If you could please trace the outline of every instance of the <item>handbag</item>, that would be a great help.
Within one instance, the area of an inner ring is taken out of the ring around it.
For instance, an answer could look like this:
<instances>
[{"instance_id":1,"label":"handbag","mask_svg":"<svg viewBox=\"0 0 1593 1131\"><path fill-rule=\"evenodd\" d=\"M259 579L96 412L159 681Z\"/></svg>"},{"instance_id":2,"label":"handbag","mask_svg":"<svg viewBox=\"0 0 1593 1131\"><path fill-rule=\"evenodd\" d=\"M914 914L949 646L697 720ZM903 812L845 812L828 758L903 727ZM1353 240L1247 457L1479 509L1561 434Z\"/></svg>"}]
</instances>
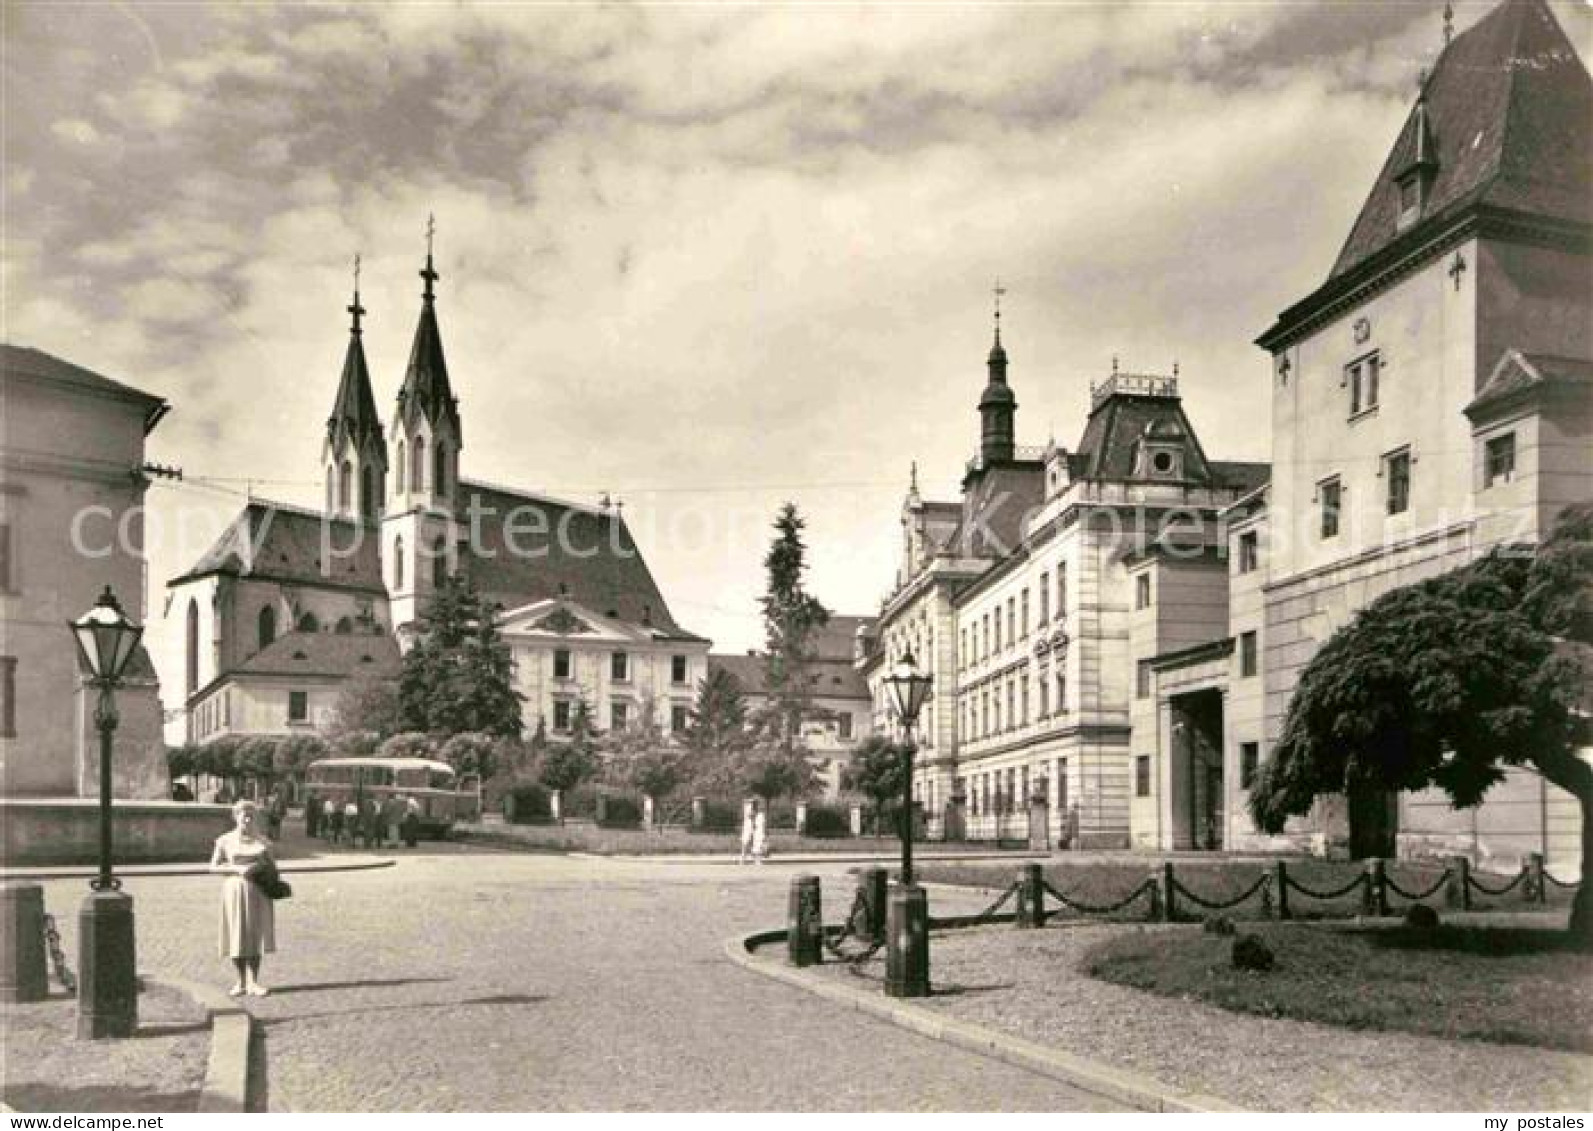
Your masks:
<instances>
[{"instance_id":1,"label":"handbag","mask_svg":"<svg viewBox=\"0 0 1593 1131\"><path fill-rule=\"evenodd\" d=\"M264 867L255 872L250 878L268 898L274 901L290 898L292 894L291 885L282 878L274 863L268 860Z\"/></svg>"}]
</instances>

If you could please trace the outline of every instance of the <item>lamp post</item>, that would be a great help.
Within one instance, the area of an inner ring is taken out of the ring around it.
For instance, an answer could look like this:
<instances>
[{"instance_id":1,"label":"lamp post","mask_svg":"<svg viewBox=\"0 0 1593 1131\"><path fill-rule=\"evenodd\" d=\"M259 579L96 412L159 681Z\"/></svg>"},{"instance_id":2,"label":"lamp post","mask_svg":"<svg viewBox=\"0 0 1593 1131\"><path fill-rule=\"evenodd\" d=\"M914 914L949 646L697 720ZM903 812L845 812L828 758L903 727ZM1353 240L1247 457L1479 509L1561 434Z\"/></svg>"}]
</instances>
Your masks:
<instances>
[{"instance_id":1,"label":"lamp post","mask_svg":"<svg viewBox=\"0 0 1593 1131\"><path fill-rule=\"evenodd\" d=\"M912 858L913 822L912 780L914 749L912 739L914 726L931 689L932 678L919 672L910 650L902 655L883 682L889 688L904 732L901 842L902 858L900 882L889 898L887 910L887 972L885 988L888 996L919 997L929 995L928 917L926 892L913 883Z\"/></svg>"},{"instance_id":2,"label":"lamp post","mask_svg":"<svg viewBox=\"0 0 1593 1131\"><path fill-rule=\"evenodd\" d=\"M112 872L112 736L119 722L114 694L139 643L143 629L126 617L108 585L94 607L70 626L82 666L91 673L90 685L99 691L93 719L100 738L99 771L99 866L79 916L79 981L78 1038L130 1037L138 1024L133 902Z\"/></svg>"}]
</instances>

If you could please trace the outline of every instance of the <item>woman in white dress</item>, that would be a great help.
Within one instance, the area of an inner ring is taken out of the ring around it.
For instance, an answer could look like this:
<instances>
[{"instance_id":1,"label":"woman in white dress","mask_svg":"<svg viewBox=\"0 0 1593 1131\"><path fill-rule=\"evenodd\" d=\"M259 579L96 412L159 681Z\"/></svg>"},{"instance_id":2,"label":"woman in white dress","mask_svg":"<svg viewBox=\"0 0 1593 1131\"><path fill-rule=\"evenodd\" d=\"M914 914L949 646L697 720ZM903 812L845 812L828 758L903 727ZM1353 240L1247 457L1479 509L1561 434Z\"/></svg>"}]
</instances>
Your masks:
<instances>
[{"instance_id":1,"label":"woman in white dress","mask_svg":"<svg viewBox=\"0 0 1593 1131\"><path fill-rule=\"evenodd\" d=\"M753 821L753 843L752 848L754 863L761 865L767 857L768 851L767 826L767 809L763 803L759 801L756 805Z\"/></svg>"},{"instance_id":2,"label":"woman in white dress","mask_svg":"<svg viewBox=\"0 0 1593 1131\"><path fill-rule=\"evenodd\" d=\"M238 980L229 992L233 996L264 996L270 991L258 981L262 955L274 952L274 905L253 877L272 862L272 845L258 830L260 815L254 801L240 800L232 809L237 828L217 838L209 871L225 876L221 891L219 947L221 956L233 960Z\"/></svg>"}]
</instances>

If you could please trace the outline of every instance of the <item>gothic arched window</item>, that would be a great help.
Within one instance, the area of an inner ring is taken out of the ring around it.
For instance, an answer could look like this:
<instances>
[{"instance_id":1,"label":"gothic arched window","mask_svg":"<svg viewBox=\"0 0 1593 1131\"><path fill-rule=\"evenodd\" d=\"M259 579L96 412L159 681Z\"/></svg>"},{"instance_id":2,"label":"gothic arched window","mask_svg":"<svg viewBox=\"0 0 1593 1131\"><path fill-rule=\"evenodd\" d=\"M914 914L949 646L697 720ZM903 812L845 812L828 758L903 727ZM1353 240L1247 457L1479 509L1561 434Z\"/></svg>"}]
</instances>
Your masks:
<instances>
[{"instance_id":1,"label":"gothic arched window","mask_svg":"<svg viewBox=\"0 0 1593 1131\"><path fill-rule=\"evenodd\" d=\"M186 624L186 690L191 695L197 688L198 684L199 614L196 600L191 598L187 611Z\"/></svg>"},{"instance_id":2,"label":"gothic arched window","mask_svg":"<svg viewBox=\"0 0 1593 1131\"><path fill-rule=\"evenodd\" d=\"M329 514L333 512L336 506L335 497L334 467L329 464L326 470L326 510Z\"/></svg>"},{"instance_id":3,"label":"gothic arched window","mask_svg":"<svg viewBox=\"0 0 1593 1131\"><path fill-rule=\"evenodd\" d=\"M276 617L274 608L268 605L261 608L257 621L258 635L258 646L262 651L274 641L276 629Z\"/></svg>"},{"instance_id":4,"label":"gothic arched window","mask_svg":"<svg viewBox=\"0 0 1593 1131\"><path fill-rule=\"evenodd\" d=\"M353 509L352 486L352 464L346 459L341 465L339 475L339 507L346 512Z\"/></svg>"},{"instance_id":5,"label":"gothic arched window","mask_svg":"<svg viewBox=\"0 0 1593 1131\"><path fill-rule=\"evenodd\" d=\"M336 634L343 635L350 635L353 631L353 623L350 617L344 616L336 622L335 630Z\"/></svg>"},{"instance_id":6,"label":"gothic arched window","mask_svg":"<svg viewBox=\"0 0 1593 1131\"><path fill-rule=\"evenodd\" d=\"M399 537L394 540L393 548L394 570L394 591L402 591L405 579L404 552L403 538Z\"/></svg>"},{"instance_id":7,"label":"gothic arched window","mask_svg":"<svg viewBox=\"0 0 1593 1131\"><path fill-rule=\"evenodd\" d=\"M377 495L375 488L375 472L372 465L367 464L362 467L359 507L359 513L366 518L374 517L376 509Z\"/></svg>"},{"instance_id":8,"label":"gothic arched window","mask_svg":"<svg viewBox=\"0 0 1593 1131\"><path fill-rule=\"evenodd\" d=\"M401 440L397 446L396 465L396 472L394 484L395 495L405 490L406 477L405 446Z\"/></svg>"},{"instance_id":9,"label":"gothic arched window","mask_svg":"<svg viewBox=\"0 0 1593 1131\"><path fill-rule=\"evenodd\" d=\"M446 544L444 538L438 537L433 546L433 584L438 587L443 584L448 575L448 566Z\"/></svg>"},{"instance_id":10,"label":"gothic arched window","mask_svg":"<svg viewBox=\"0 0 1593 1131\"><path fill-rule=\"evenodd\" d=\"M426 450L426 442L424 437L419 437L415 440L412 462L412 476L411 489L418 492L424 490L425 482Z\"/></svg>"},{"instance_id":11,"label":"gothic arched window","mask_svg":"<svg viewBox=\"0 0 1593 1131\"><path fill-rule=\"evenodd\" d=\"M313 612L305 612L299 619L297 627L300 632L307 632L311 633L319 631L319 623L318 619Z\"/></svg>"},{"instance_id":12,"label":"gothic arched window","mask_svg":"<svg viewBox=\"0 0 1593 1131\"><path fill-rule=\"evenodd\" d=\"M434 456L433 491L440 496L447 494L447 445L440 440L435 443Z\"/></svg>"}]
</instances>

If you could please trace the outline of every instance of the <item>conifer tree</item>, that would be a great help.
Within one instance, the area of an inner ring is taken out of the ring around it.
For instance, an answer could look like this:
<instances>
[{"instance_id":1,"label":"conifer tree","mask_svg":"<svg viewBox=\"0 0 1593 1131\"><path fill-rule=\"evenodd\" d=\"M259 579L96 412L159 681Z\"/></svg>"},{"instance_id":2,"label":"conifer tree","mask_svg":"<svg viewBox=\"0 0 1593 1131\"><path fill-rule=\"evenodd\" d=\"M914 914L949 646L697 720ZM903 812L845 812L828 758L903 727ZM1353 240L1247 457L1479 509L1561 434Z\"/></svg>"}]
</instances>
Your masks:
<instances>
[{"instance_id":1,"label":"conifer tree","mask_svg":"<svg viewBox=\"0 0 1593 1131\"><path fill-rule=\"evenodd\" d=\"M496 626L497 607L484 602L471 582L457 573L444 579L422 619L418 638L405 656L399 682L400 721L405 730L445 735L473 732L504 737L518 737L522 730L521 695L513 688L513 654Z\"/></svg>"},{"instance_id":2,"label":"conifer tree","mask_svg":"<svg viewBox=\"0 0 1593 1131\"><path fill-rule=\"evenodd\" d=\"M788 753L797 747L802 719L811 696L812 635L829 621L829 612L818 599L805 591L806 547L802 536L805 524L793 502L784 504L773 525L776 533L764 561L768 576L767 589L761 601L766 633L766 685L770 695L773 714L771 722L779 745Z\"/></svg>"}]
</instances>

